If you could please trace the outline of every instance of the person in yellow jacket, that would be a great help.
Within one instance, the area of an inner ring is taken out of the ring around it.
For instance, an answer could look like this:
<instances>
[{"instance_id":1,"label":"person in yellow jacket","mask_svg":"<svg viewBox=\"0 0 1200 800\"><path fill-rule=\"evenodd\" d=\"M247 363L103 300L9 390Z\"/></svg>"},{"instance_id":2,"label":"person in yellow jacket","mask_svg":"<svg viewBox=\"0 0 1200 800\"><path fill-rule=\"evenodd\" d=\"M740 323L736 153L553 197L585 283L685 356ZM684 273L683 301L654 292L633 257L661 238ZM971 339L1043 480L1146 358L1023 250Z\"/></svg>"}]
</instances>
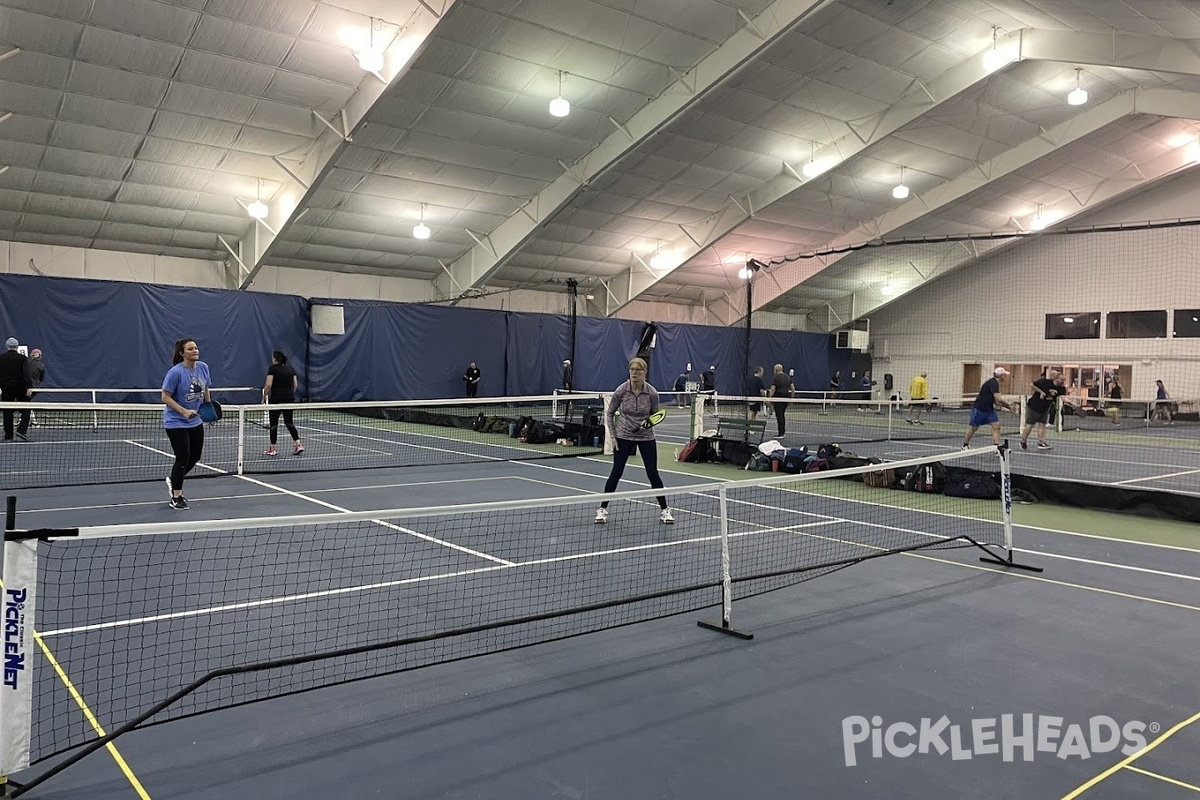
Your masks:
<instances>
[{"instance_id":1,"label":"person in yellow jacket","mask_svg":"<svg viewBox=\"0 0 1200 800\"><path fill-rule=\"evenodd\" d=\"M909 392L910 396L909 413L906 419L907 424L923 424L920 419L921 413L926 407L928 399L928 393L927 372L922 372L911 380Z\"/></svg>"}]
</instances>

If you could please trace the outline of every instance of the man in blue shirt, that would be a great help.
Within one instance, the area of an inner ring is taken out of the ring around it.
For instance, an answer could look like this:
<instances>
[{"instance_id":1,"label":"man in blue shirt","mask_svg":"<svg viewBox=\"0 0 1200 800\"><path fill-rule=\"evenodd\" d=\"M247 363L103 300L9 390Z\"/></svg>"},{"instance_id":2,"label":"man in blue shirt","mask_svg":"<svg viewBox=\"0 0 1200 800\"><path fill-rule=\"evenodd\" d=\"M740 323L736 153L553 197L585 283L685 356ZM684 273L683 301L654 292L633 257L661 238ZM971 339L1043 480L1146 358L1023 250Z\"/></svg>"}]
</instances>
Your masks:
<instances>
[{"instance_id":1,"label":"man in blue shirt","mask_svg":"<svg viewBox=\"0 0 1200 800\"><path fill-rule=\"evenodd\" d=\"M983 383L972 407L968 430L962 446L963 450L969 449L970 441L979 427L986 424L991 426L993 444L999 447L1002 443L999 416L996 410L996 405L1012 411L1012 404L1000 398L1000 379L1010 374L1004 367L996 367L992 377Z\"/></svg>"}]
</instances>

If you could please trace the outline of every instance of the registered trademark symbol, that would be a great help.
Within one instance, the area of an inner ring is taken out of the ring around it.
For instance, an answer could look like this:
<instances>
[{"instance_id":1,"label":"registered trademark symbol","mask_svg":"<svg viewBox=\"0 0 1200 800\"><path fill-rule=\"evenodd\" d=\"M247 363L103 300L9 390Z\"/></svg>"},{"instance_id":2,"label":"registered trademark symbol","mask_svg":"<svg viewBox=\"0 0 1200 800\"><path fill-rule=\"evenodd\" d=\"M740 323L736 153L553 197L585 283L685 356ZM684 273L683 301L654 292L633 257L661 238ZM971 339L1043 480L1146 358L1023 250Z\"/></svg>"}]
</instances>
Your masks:
<instances>
[{"instance_id":1,"label":"registered trademark symbol","mask_svg":"<svg viewBox=\"0 0 1200 800\"><path fill-rule=\"evenodd\" d=\"M1149 731L1152 733L1157 734L1161 729L1160 723L1155 722L1149 723Z\"/></svg>"}]
</instances>

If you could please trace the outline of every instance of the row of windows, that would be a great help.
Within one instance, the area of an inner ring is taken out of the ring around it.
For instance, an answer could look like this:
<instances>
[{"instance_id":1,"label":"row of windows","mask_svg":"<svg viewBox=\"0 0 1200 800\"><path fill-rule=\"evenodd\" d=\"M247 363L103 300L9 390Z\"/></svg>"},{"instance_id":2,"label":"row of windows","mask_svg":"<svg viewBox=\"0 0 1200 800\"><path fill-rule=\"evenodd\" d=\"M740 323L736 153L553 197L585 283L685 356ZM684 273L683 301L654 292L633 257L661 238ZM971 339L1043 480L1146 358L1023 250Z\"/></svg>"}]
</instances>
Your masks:
<instances>
[{"instance_id":1,"label":"row of windows","mask_svg":"<svg viewBox=\"0 0 1200 800\"><path fill-rule=\"evenodd\" d=\"M1090 312L1067 314L1047 314L1045 318L1045 339L1101 339L1101 317L1105 317L1105 339L1200 338L1200 309L1176 309L1173 313L1173 327L1168 328L1168 310L1116 312Z\"/></svg>"}]
</instances>

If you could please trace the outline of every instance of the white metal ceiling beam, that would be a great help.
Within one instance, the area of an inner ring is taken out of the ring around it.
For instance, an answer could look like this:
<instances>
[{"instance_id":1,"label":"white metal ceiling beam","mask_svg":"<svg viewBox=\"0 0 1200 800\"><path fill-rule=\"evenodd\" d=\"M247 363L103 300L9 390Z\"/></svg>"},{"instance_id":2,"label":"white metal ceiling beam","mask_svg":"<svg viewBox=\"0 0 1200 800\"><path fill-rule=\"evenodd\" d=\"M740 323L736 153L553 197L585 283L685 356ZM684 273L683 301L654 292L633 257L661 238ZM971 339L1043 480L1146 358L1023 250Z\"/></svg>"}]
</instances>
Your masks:
<instances>
[{"instance_id":1,"label":"white metal ceiling beam","mask_svg":"<svg viewBox=\"0 0 1200 800\"><path fill-rule=\"evenodd\" d=\"M1200 42L1130 35L1088 34L1060 31L1021 30L1000 38L993 49L991 45L955 66L928 85L915 80L903 97L882 113L852 127L846 134L816 151L814 160L829 170L986 78L1019 60L1042 60L1200 75ZM735 198L707 224L701 238L691 234L664 245L680 255L680 265L754 217L754 213L813 180L802 175L802 164L783 163L780 174L740 198ZM745 314L736 290L733 301L717 301L710 309L721 324L733 324ZM858 229L856 242L884 235L884 228L870 229ZM643 291L657 282L641 280L639 291ZM662 270L658 281L670 274L671 270ZM812 265L823 268L832 261ZM839 120L829 120L830 124L843 125ZM756 296L756 307L763 305Z\"/></svg>"},{"instance_id":2,"label":"white metal ceiling beam","mask_svg":"<svg viewBox=\"0 0 1200 800\"><path fill-rule=\"evenodd\" d=\"M588 184L664 127L704 95L817 10L836 0L776 0L772 4L684 74L679 76L662 94L648 103L586 155L535 196L521 214L514 213L489 234L491 249L478 244L452 263L449 274L435 278L439 291L449 296L454 283L468 291L481 286Z\"/></svg>"},{"instance_id":3,"label":"white metal ceiling beam","mask_svg":"<svg viewBox=\"0 0 1200 800\"><path fill-rule=\"evenodd\" d=\"M927 215L949 206L989 183L1018 170L1085 136L1095 132L1124 116L1139 114L1200 120L1200 96L1187 92L1165 89L1127 91L1091 108L1079 115L973 168L963 175L923 193L882 216L860 226L830 242L823 249L846 247L884 236ZM1084 195L1073 193L1076 206L1054 224L1059 226L1067 219L1094 208L1136 187L1194 165L1194 154L1189 147L1183 145L1145 164L1132 165L1129 170L1100 181ZM831 255L772 268L769 274L787 274L782 283L766 284L760 281L755 290L755 308L761 308L851 253ZM878 297L873 301L860 295L856 297L849 295L831 305L840 311L846 311L852 300L856 318L884 304ZM721 306L736 315L733 322L744 315L744 303L737 306L740 292L728 292ZM920 282L910 286L909 291L946 273L948 269L940 263L935 271L922 273ZM976 257L964 247L960 258L953 263L954 268ZM892 302L899 298L895 296L885 301Z\"/></svg>"},{"instance_id":4,"label":"white metal ceiling beam","mask_svg":"<svg viewBox=\"0 0 1200 800\"><path fill-rule=\"evenodd\" d=\"M932 82L926 83L914 79L904 94L893 104L879 114L852 126L835 119L826 119L832 127L844 129L845 133L828 144L816 149L810 158L827 171L886 138L939 105L953 98L1019 58L1021 37L1019 32L999 40L997 47L1004 55L1004 60L989 58L991 47L953 66ZM793 165L783 161L778 175L746 194L734 199L721 211L713 215L700 230L681 237L666 246L680 256L680 265L754 217L754 212L782 199L807 183L821 178L821 174L806 179L803 174L804 161ZM631 295L624 299L623 305L670 274L674 269L666 269L650 280L644 277L634 282ZM742 311L724 308L727 304L719 303L712 310L724 324L730 324L743 315Z\"/></svg>"},{"instance_id":5,"label":"white metal ceiling beam","mask_svg":"<svg viewBox=\"0 0 1200 800\"><path fill-rule=\"evenodd\" d=\"M377 73L364 72L364 78L332 123L313 110L313 114L325 127L311 155L294 171L273 159L283 175L283 187L273 195L268 217L262 222L253 221L239 243L241 261L254 265L242 273L241 290L249 287L269 257L271 245L296 221L333 167L371 110L399 80L424 48L437 24L456 0L439 0L440 14L425 3L411 15L384 51L384 67Z\"/></svg>"}]
</instances>

